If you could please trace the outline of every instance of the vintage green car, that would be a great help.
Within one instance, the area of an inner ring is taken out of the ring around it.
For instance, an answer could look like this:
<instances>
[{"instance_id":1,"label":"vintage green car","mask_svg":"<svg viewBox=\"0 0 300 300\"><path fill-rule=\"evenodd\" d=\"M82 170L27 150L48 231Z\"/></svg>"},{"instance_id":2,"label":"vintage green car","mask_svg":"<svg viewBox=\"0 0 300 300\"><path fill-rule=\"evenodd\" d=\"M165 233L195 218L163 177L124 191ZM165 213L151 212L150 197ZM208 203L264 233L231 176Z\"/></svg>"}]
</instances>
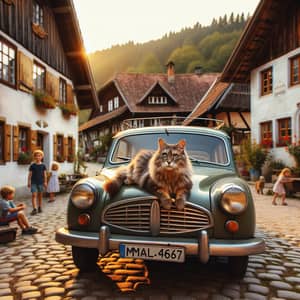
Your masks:
<instances>
[{"instance_id":1,"label":"vintage green car","mask_svg":"<svg viewBox=\"0 0 300 300\"><path fill-rule=\"evenodd\" d=\"M178 126L160 126L125 130L117 134L114 138L100 175L83 179L76 183L70 194L67 215L67 226L56 231L56 240L61 243L71 245L74 262L79 269L88 270L96 266L99 255L104 255L109 251L119 251L121 257L141 258L145 260L154 260L183 263L188 256L196 256L201 263L207 263L211 257L226 257L231 274L241 277L246 273L249 255L263 252L265 248L264 240L255 236L255 208L250 190L246 182L238 175L229 136L224 131L202 127ZM104 181L113 175L117 167L128 163L140 149L156 149L158 138L163 138L167 143L175 144L181 139L185 139L187 152L193 167L193 186L183 211L178 211L175 206L170 209L163 209L155 196L133 185L123 185L117 194L112 198L103 188Z\"/></svg>"}]
</instances>

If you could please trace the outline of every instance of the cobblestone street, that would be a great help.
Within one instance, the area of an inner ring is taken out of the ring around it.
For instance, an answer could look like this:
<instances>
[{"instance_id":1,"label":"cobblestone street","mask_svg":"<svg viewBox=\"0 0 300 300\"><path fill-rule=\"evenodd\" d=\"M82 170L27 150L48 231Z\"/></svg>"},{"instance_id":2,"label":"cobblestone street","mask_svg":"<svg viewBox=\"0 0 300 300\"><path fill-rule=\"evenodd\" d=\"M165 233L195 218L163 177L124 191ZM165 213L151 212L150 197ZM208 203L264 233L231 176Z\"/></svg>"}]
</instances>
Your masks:
<instances>
[{"instance_id":1,"label":"cobblestone street","mask_svg":"<svg viewBox=\"0 0 300 300\"><path fill-rule=\"evenodd\" d=\"M27 299L45 299L49 300L70 299L82 299L86 300L101 299L152 299L171 300L218 299L300 299L300 200L287 198L288 206L271 206L271 196L259 195L253 192L255 198L257 217L257 235L265 237L267 247L266 252L260 255L251 256L246 276L243 280L235 280L226 276L226 264L212 261L207 265L202 266L197 261L189 261L185 264L175 264L149 263L145 264L141 261L123 260L119 258L117 252L99 261L99 270L89 274L80 274L72 262L71 247L62 245L55 242L54 237L55 230L65 224L65 214L67 202L67 195L59 195L55 203L49 203L44 199L43 213L29 217L30 222L41 230L38 234L31 236L22 236L19 229L15 242L0 245L0 300ZM31 207L29 199L26 199L28 213ZM101 268L107 275L103 275Z\"/></svg>"}]
</instances>

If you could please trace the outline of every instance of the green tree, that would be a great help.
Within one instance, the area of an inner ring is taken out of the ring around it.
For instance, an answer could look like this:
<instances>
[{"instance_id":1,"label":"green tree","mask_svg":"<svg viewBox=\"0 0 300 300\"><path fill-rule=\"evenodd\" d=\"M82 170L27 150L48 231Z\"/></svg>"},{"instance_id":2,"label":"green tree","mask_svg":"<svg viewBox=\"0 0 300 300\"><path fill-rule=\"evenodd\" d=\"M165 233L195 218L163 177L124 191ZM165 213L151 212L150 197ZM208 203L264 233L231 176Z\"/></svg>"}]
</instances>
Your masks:
<instances>
[{"instance_id":1,"label":"green tree","mask_svg":"<svg viewBox=\"0 0 300 300\"><path fill-rule=\"evenodd\" d=\"M163 68L156 56L152 53L148 53L148 54L144 56L140 64L138 65L137 70L140 73L161 73L163 72Z\"/></svg>"}]
</instances>

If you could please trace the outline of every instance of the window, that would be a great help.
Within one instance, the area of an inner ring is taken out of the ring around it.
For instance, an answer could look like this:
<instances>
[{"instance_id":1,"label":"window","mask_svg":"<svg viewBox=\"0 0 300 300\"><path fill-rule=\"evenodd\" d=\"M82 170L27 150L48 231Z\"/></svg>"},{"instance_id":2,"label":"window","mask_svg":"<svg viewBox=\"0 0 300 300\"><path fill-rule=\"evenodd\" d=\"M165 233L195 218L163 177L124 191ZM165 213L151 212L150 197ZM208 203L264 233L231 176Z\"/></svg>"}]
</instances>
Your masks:
<instances>
[{"instance_id":1,"label":"window","mask_svg":"<svg viewBox=\"0 0 300 300\"><path fill-rule=\"evenodd\" d=\"M119 106L119 97L117 96L118 97L114 97L114 109L117 109Z\"/></svg>"},{"instance_id":2,"label":"window","mask_svg":"<svg viewBox=\"0 0 300 300\"><path fill-rule=\"evenodd\" d=\"M285 146L289 143L291 143L291 120L290 118L286 118L284 119L279 119L278 122L278 146Z\"/></svg>"},{"instance_id":3,"label":"window","mask_svg":"<svg viewBox=\"0 0 300 300\"><path fill-rule=\"evenodd\" d=\"M59 162L65 161L64 160L64 140L63 135L57 135L57 150L56 157Z\"/></svg>"},{"instance_id":4,"label":"window","mask_svg":"<svg viewBox=\"0 0 300 300\"><path fill-rule=\"evenodd\" d=\"M39 90L44 91L45 89L45 81L46 69L40 65L36 63L34 63L33 68L33 74L34 88L35 90Z\"/></svg>"},{"instance_id":5,"label":"window","mask_svg":"<svg viewBox=\"0 0 300 300\"><path fill-rule=\"evenodd\" d=\"M42 27L43 27L44 23L43 9L42 8L37 2L34 2L33 5L33 20L32 20L34 24L36 24Z\"/></svg>"},{"instance_id":6,"label":"window","mask_svg":"<svg viewBox=\"0 0 300 300\"><path fill-rule=\"evenodd\" d=\"M261 140L261 144L265 147L268 148L273 147L272 134L272 122L270 121L266 122L260 124Z\"/></svg>"},{"instance_id":7,"label":"window","mask_svg":"<svg viewBox=\"0 0 300 300\"><path fill-rule=\"evenodd\" d=\"M167 104L167 97L165 96L149 96L148 99L148 104Z\"/></svg>"},{"instance_id":8,"label":"window","mask_svg":"<svg viewBox=\"0 0 300 300\"><path fill-rule=\"evenodd\" d=\"M300 67L299 69L300 61L300 55L298 55L298 56L291 59L290 60L290 73L291 71L290 78L290 85L295 85L300 83Z\"/></svg>"},{"instance_id":9,"label":"window","mask_svg":"<svg viewBox=\"0 0 300 300\"><path fill-rule=\"evenodd\" d=\"M67 85L65 80L61 78L59 80L59 102L62 104L66 104L67 100Z\"/></svg>"},{"instance_id":10,"label":"window","mask_svg":"<svg viewBox=\"0 0 300 300\"><path fill-rule=\"evenodd\" d=\"M3 162L4 160L4 147L5 133L4 128L5 124L4 122L0 122L0 162Z\"/></svg>"},{"instance_id":11,"label":"window","mask_svg":"<svg viewBox=\"0 0 300 300\"><path fill-rule=\"evenodd\" d=\"M109 100L108 103L108 112L111 112L113 109L113 100Z\"/></svg>"},{"instance_id":12,"label":"window","mask_svg":"<svg viewBox=\"0 0 300 300\"><path fill-rule=\"evenodd\" d=\"M103 111L103 105L100 105L99 109L101 114Z\"/></svg>"},{"instance_id":13,"label":"window","mask_svg":"<svg viewBox=\"0 0 300 300\"><path fill-rule=\"evenodd\" d=\"M68 137L68 161L70 162L74 161L74 156L73 152L74 154L73 147L73 139L72 137Z\"/></svg>"},{"instance_id":14,"label":"window","mask_svg":"<svg viewBox=\"0 0 300 300\"><path fill-rule=\"evenodd\" d=\"M261 95L265 95L273 93L272 92L272 68L270 68L261 72Z\"/></svg>"},{"instance_id":15,"label":"window","mask_svg":"<svg viewBox=\"0 0 300 300\"><path fill-rule=\"evenodd\" d=\"M29 152L29 128L23 127L19 127L19 138L18 149L19 153L24 153Z\"/></svg>"},{"instance_id":16,"label":"window","mask_svg":"<svg viewBox=\"0 0 300 300\"><path fill-rule=\"evenodd\" d=\"M0 37L0 82L2 82L9 85L14 86L16 85L16 48L11 45L4 40Z\"/></svg>"}]
</instances>

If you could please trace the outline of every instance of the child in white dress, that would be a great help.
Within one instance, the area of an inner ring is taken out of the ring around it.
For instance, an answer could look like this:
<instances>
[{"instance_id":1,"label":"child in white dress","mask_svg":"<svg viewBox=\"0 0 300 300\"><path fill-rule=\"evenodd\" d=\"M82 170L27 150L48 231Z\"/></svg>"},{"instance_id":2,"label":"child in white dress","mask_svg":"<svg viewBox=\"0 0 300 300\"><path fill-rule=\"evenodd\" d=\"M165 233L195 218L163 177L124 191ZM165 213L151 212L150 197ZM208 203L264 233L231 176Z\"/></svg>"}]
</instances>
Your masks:
<instances>
[{"instance_id":1,"label":"child in white dress","mask_svg":"<svg viewBox=\"0 0 300 300\"><path fill-rule=\"evenodd\" d=\"M47 191L49 194L49 201L47 202L54 202L55 200L55 194L60 191L60 189L58 175L59 164L57 162L53 162L51 166L51 174L48 183L47 187Z\"/></svg>"},{"instance_id":2,"label":"child in white dress","mask_svg":"<svg viewBox=\"0 0 300 300\"><path fill-rule=\"evenodd\" d=\"M282 200L282 205L287 205L286 198L286 193L284 185L284 183L290 182L293 180L289 177L291 176L291 172L289 168L284 168L280 173L273 187L274 197L273 195L272 203L273 205L277 205L276 200L277 197L280 196L282 197L281 202Z\"/></svg>"}]
</instances>

